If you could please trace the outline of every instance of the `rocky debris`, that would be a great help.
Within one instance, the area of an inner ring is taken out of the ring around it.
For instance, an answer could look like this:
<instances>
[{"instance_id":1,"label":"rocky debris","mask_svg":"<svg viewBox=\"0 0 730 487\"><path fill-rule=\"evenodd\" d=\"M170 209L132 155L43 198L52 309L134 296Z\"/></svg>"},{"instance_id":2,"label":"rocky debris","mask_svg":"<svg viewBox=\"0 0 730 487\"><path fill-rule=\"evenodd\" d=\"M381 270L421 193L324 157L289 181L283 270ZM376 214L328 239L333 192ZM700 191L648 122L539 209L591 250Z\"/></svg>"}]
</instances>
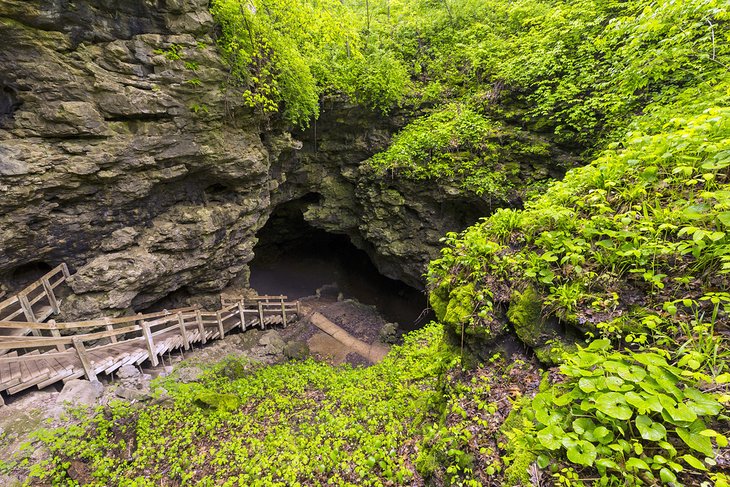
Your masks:
<instances>
[{"instance_id":1,"label":"rocky debris","mask_svg":"<svg viewBox=\"0 0 730 487\"><path fill-rule=\"evenodd\" d=\"M98 381L91 381L78 379L74 379L67 382L64 386L61 392L56 399L56 403L60 405L68 403L75 406L92 406L97 404L97 400L104 394L104 386Z\"/></svg>"},{"instance_id":2,"label":"rocky debris","mask_svg":"<svg viewBox=\"0 0 730 487\"><path fill-rule=\"evenodd\" d=\"M176 371L178 381L184 383L188 383L197 381L203 373L202 369L196 366L188 366L180 368Z\"/></svg>"},{"instance_id":3,"label":"rocky debris","mask_svg":"<svg viewBox=\"0 0 730 487\"><path fill-rule=\"evenodd\" d=\"M284 350L286 346L286 343L281 336L276 330L271 330L264 333L264 335L259 339L258 344L262 349L259 353L272 356L280 355Z\"/></svg>"},{"instance_id":4,"label":"rocky debris","mask_svg":"<svg viewBox=\"0 0 730 487\"><path fill-rule=\"evenodd\" d=\"M389 322L384 325L380 328L379 335L380 341L387 344L396 344L400 336L398 325L395 323Z\"/></svg>"},{"instance_id":5,"label":"rocky debris","mask_svg":"<svg viewBox=\"0 0 730 487\"><path fill-rule=\"evenodd\" d=\"M149 388L145 389L141 389L124 386L120 386L115 389L114 393L118 397L124 399L131 402L137 402L150 400L152 397L150 394Z\"/></svg>"},{"instance_id":6,"label":"rocky debris","mask_svg":"<svg viewBox=\"0 0 730 487\"><path fill-rule=\"evenodd\" d=\"M290 360L303 360L307 358L310 354L310 349L305 341L297 340L293 340L286 343L286 345L283 350L283 354Z\"/></svg>"},{"instance_id":7,"label":"rocky debris","mask_svg":"<svg viewBox=\"0 0 730 487\"><path fill-rule=\"evenodd\" d=\"M125 365L120 368L116 373L117 377L122 380L129 379L134 379L139 377L143 374L138 368L133 365Z\"/></svg>"}]
</instances>

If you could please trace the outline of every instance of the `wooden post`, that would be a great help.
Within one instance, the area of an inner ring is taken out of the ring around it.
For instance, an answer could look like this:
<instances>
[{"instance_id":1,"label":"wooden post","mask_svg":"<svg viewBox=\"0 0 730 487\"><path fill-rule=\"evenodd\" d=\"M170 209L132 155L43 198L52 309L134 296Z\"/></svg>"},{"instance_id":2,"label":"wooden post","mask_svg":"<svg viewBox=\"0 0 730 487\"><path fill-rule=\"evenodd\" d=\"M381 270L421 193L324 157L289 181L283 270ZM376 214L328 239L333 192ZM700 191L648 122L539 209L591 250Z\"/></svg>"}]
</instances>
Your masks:
<instances>
[{"instance_id":1,"label":"wooden post","mask_svg":"<svg viewBox=\"0 0 730 487\"><path fill-rule=\"evenodd\" d=\"M298 299L296 302L296 313L299 319L300 318L301 320L301 313L300 302Z\"/></svg>"},{"instance_id":2,"label":"wooden post","mask_svg":"<svg viewBox=\"0 0 730 487\"><path fill-rule=\"evenodd\" d=\"M149 324L143 320L141 323L143 333L146 343L150 360L151 360L153 366L158 366L159 362L155 352L155 347Z\"/></svg>"},{"instance_id":3,"label":"wooden post","mask_svg":"<svg viewBox=\"0 0 730 487\"><path fill-rule=\"evenodd\" d=\"M108 318L103 318L106 323L105 327L107 331L112 331L114 330L113 326L109 321L111 320ZM109 337L112 343L117 343L117 337L113 335L113 336Z\"/></svg>"},{"instance_id":4,"label":"wooden post","mask_svg":"<svg viewBox=\"0 0 730 487\"><path fill-rule=\"evenodd\" d=\"M19 293L18 298L20 305L25 315L27 321L32 323L36 322L36 318L33 312L32 307L25 293Z\"/></svg>"},{"instance_id":5,"label":"wooden post","mask_svg":"<svg viewBox=\"0 0 730 487\"><path fill-rule=\"evenodd\" d=\"M219 333L219 338L222 339L224 338L224 332L225 334L223 323L221 316L221 311L217 311L216 314L217 319L218 323Z\"/></svg>"},{"instance_id":6,"label":"wooden post","mask_svg":"<svg viewBox=\"0 0 730 487\"><path fill-rule=\"evenodd\" d=\"M53 337L60 338L61 334L56 325L56 321L54 320L49 320L49 325L51 328L51 334ZM63 344L57 344L56 347L59 352L63 352L66 351L66 346Z\"/></svg>"},{"instance_id":7,"label":"wooden post","mask_svg":"<svg viewBox=\"0 0 730 487\"><path fill-rule=\"evenodd\" d=\"M66 279L70 277L70 273L67 266L65 262L61 264L61 268L64 279Z\"/></svg>"},{"instance_id":8,"label":"wooden post","mask_svg":"<svg viewBox=\"0 0 730 487\"><path fill-rule=\"evenodd\" d=\"M182 313L177 313L177 317L185 350L189 350L190 348L189 340L188 339L187 332L184 320Z\"/></svg>"},{"instance_id":9,"label":"wooden post","mask_svg":"<svg viewBox=\"0 0 730 487\"><path fill-rule=\"evenodd\" d=\"M258 303L258 307L260 322L260 326L262 330L265 328L264 319L263 303L260 300Z\"/></svg>"},{"instance_id":10,"label":"wooden post","mask_svg":"<svg viewBox=\"0 0 730 487\"><path fill-rule=\"evenodd\" d=\"M282 314L283 326L286 327L288 323L287 321L287 317L286 313L285 304L283 297L281 299L281 310Z\"/></svg>"},{"instance_id":11,"label":"wooden post","mask_svg":"<svg viewBox=\"0 0 730 487\"><path fill-rule=\"evenodd\" d=\"M198 327L201 337L202 344L205 344L207 341L205 334L205 330L200 310L198 310L200 309L196 310L196 318Z\"/></svg>"},{"instance_id":12,"label":"wooden post","mask_svg":"<svg viewBox=\"0 0 730 487\"><path fill-rule=\"evenodd\" d=\"M32 306L29 301L25 292L17 294L20 306L24 313L27 322L32 323L36 323L37 321L32 309ZM33 336L42 336L39 330L31 327L31 332Z\"/></svg>"},{"instance_id":13,"label":"wooden post","mask_svg":"<svg viewBox=\"0 0 730 487\"><path fill-rule=\"evenodd\" d=\"M59 306L53 290L48 279L42 279L42 284L49 301L49 303L54 314L57 314L59 311Z\"/></svg>"},{"instance_id":14,"label":"wooden post","mask_svg":"<svg viewBox=\"0 0 730 487\"><path fill-rule=\"evenodd\" d=\"M85 347L81 338L73 338L73 345L81 362L83 368L87 379L92 382L97 380L96 375L87 356Z\"/></svg>"},{"instance_id":15,"label":"wooden post","mask_svg":"<svg viewBox=\"0 0 730 487\"><path fill-rule=\"evenodd\" d=\"M238 308L241 324L241 329L244 330L246 329L245 319L244 304L243 306L244 301L242 300L238 302Z\"/></svg>"}]
</instances>

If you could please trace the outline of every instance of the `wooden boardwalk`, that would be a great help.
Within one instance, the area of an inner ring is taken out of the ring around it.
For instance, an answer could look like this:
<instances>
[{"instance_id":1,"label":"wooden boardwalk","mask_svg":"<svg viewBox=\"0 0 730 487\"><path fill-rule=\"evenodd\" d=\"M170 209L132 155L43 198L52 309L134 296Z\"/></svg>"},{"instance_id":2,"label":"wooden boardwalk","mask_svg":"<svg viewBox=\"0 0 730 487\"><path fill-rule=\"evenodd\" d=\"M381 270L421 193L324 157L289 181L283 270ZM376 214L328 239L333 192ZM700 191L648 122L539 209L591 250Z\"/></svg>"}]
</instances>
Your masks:
<instances>
[{"instance_id":1,"label":"wooden boardwalk","mask_svg":"<svg viewBox=\"0 0 730 487\"><path fill-rule=\"evenodd\" d=\"M61 265L24 290L0 303L0 391L13 394L34 386L40 389L55 383L83 377L95 381L100 374L111 374L124 365L139 364L148 361L156 367L162 354L177 349L189 349L193 343L204 344L211 340L220 339L237 328L243 330L277 324L285 325L299 318L300 312L299 302L287 301L286 296L266 296L236 301L222 300L222 310L207 311L194 307L166 310L154 313L67 323L43 321L59 310L55 290L69 275L66 265Z\"/></svg>"}]
</instances>

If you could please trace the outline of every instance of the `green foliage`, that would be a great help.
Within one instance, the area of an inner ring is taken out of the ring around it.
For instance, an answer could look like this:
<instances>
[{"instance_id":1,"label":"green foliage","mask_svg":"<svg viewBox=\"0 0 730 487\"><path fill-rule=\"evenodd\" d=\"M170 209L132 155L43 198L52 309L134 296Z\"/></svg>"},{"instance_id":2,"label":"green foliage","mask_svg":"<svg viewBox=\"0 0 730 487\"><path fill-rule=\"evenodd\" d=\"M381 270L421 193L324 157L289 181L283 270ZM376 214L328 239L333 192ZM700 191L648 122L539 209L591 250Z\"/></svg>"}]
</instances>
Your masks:
<instances>
[{"instance_id":1,"label":"green foliage","mask_svg":"<svg viewBox=\"0 0 730 487\"><path fill-rule=\"evenodd\" d=\"M233 85L238 88L247 104L265 114L282 111L283 118L296 125L304 127L319 114L319 98L324 94L344 93L370 107L386 111L399 102L408 86L407 74L401 62L387 52L369 49L363 42L358 31L361 22L342 2L331 0L317 2L284 0L214 0L210 10L224 31L218 43L231 68Z\"/></svg>"},{"instance_id":2,"label":"green foliage","mask_svg":"<svg viewBox=\"0 0 730 487\"><path fill-rule=\"evenodd\" d=\"M577 485L581 475L599 475L600 481L596 485L640 485L676 482L690 471L697 477L714 465L713 439L717 447L727 447L727 438L709 427L725 408L712 396L687 384L685 371L669 363L660 349L638 353L612 352L609 340L595 340L586 348L580 348L577 353L566 355L560 370L566 379L535 395L530 408L523 408L520 414L535 425L534 431L528 422L522 429L512 421L510 434L513 438L520 432L529 438L522 440L522 449L526 446L536 455L539 466L543 468L552 463L559 466L567 461L574 465L575 476L570 483Z\"/></svg>"},{"instance_id":3,"label":"green foliage","mask_svg":"<svg viewBox=\"0 0 730 487\"><path fill-rule=\"evenodd\" d=\"M500 142L500 138L508 136L503 128L465 106L454 104L446 107L428 116L417 119L396 135L390 147L384 152L378 154L369 161L369 165L382 175L388 173L417 180L436 179L454 183L479 195L486 193L505 198L510 187L509 174L511 170L507 156L509 152Z\"/></svg>"},{"instance_id":4,"label":"green foliage","mask_svg":"<svg viewBox=\"0 0 730 487\"><path fill-rule=\"evenodd\" d=\"M476 289L487 289L495 295L511 295L503 290L532 286L539 296L542 313L596 335L623 337L636 345L653 340L674 341L677 352L700 348L705 356L727 356L727 346L720 340L700 339L720 321L727 319L728 268L730 240L724 218L730 204L729 171L730 112L725 108L730 98L730 79L681 92L672 105L655 106L632 126L632 132L620 143L603 152L590 165L570 172L563 181L553 184L543 195L528 202L523 210L504 210L459 235L449 234L441 258L430 265L430 285L443 293L472 282ZM721 371L704 369L714 375Z\"/></svg>"},{"instance_id":5,"label":"green foliage","mask_svg":"<svg viewBox=\"0 0 730 487\"><path fill-rule=\"evenodd\" d=\"M108 406L78 426L40 433L39 437L52 453L50 459L34 466L30 478L56 485L73 485L68 472L70 461L82 461L90 473L89 485L161 485L168 481L183 485L262 485L281 486L330 484L346 486L407 485L415 475L408 457L400 454L425 425L431 425L441 413L439 393L444 373L458 363L441 342L442 328L434 324L407 336L404 346L395 347L382 363L368 368L333 367L310 361L251 369L249 364L227 361L211 369L196 383L179 383L167 379L160 384L174 396L175 405L131 406L119 403Z\"/></svg>"}]
</instances>

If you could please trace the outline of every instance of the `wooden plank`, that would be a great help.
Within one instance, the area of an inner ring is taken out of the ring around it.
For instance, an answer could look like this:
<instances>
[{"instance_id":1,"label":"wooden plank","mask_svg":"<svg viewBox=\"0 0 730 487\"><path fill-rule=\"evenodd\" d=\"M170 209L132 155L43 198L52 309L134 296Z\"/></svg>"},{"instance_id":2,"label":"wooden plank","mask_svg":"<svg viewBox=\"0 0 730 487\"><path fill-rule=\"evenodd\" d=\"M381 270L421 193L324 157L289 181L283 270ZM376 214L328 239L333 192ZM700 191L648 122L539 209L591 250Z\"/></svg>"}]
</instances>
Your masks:
<instances>
[{"instance_id":1,"label":"wooden plank","mask_svg":"<svg viewBox=\"0 0 730 487\"><path fill-rule=\"evenodd\" d=\"M155 353L155 347L153 338L151 333L149 324L143 320L141 324L150 361L151 361L153 366L157 366L159 362L157 357Z\"/></svg>"},{"instance_id":2,"label":"wooden plank","mask_svg":"<svg viewBox=\"0 0 730 487\"><path fill-rule=\"evenodd\" d=\"M243 298L242 300L238 302L238 314L241 315L241 330L246 330L246 313L243 309Z\"/></svg>"},{"instance_id":3,"label":"wooden plank","mask_svg":"<svg viewBox=\"0 0 730 487\"><path fill-rule=\"evenodd\" d=\"M219 333L219 338L223 340L225 332L224 329L223 322L220 311L219 311L217 312L216 313L217 321Z\"/></svg>"},{"instance_id":4,"label":"wooden plank","mask_svg":"<svg viewBox=\"0 0 730 487\"><path fill-rule=\"evenodd\" d=\"M16 380L20 380L21 374L20 363L16 362L11 362L10 365L11 373L9 382ZM7 357L17 357L18 355L16 351L14 351L7 354Z\"/></svg>"},{"instance_id":5,"label":"wooden plank","mask_svg":"<svg viewBox=\"0 0 730 487\"><path fill-rule=\"evenodd\" d=\"M202 318L200 310L196 310L196 319L201 338L201 339L202 344L206 344L207 340L205 329Z\"/></svg>"},{"instance_id":6,"label":"wooden plank","mask_svg":"<svg viewBox=\"0 0 730 487\"><path fill-rule=\"evenodd\" d=\"M85 347L82 339L78 338L74 338L72 343L77 353L86 377L90 381L96 381L97 377L87 356Z\"/></svg>"},{"instance_id":7,"label":"wooden plank","mask_svg":"<svg viewBox=\"0 0 730 487\"><path fill-rule=\"evenodd\" d=\"M56 338L60 338L61 336L60 332L56 326L55 324L55 320L51 320L49 321L49 325L51 328L51 332L52 336ZM59 352L63 352L66 351L66 345L62 343L60 343L56 345L56 347Z\"/></svg>"},{"instance_id":8,"label":"wooden plank","mask_svg":"<svg viewBox=\"0 0 730 487\"><path fill-rule=\"evenodd\" d=\"M20 294L18 297L20 304L27 321L32 323L37 321L34 314L31 306L27 298L24 294ZM35 335L40 335L36 329L31 332Z\"/></svg>"},{"instance_id":9,"label":"wooden plank","mask_svg":"<svg viewBox=\"0 0 730 487\"><path fill-rule=\"evenodd\" d=\"M284 299L282 299L281 302L281 309L283 325L286 326L288 322L287 321L286 309Z\"/></svg>"},{"instance_id":10,"label":"wooden plank","mask_svg":"<svg viewBox=\"0 0 730 487\"><path fill-rule=\"evenodd\" d=\"M177 313L178 323L183 344L185 350L190 350L190 345L185 324L184 318L182 317L182 313Z\"/></svg>"},{"instance_id":11,"label":"wooden plank","mask_svg":"<svg viewBox=\"0 0 730 487\"><path fill-rule=\"evenodd\" d=\"M66 383L71 380L76 379L83 377L85 375L84 371L81 371L74 369L74 371L71 375L67 376L62 379L64 383Z\"/></svg>"},{"instance_id":12,"label":"wooden plank","mask_svg":"<svg viewBox=\"0 0 730 487\"><path fill-rule=\"evenodd\" d=\"M110 322L108 318L105 318L106 323L105 327L107 331L114 331L114 327L113 326ZM112 343L117 343L118 339L117 339L116 335L111 335L110 339Z\"/></svg>"},{"instance_id":13,"label":"wooden plank","mask_svg":"<svg viewBox=\"0 0 730 487\"><path fill-rule=\"evenodd\" d=\"M64 379L72 374L74 370L64 369L53 375L49 378L37 384L38 389L42 389L59 381Z\"/></svg>"},{"instance_id":14,"label":"wooden plank","mask_svg":"<svg viewBox=\"0 0 730 487\"><path fill-rule=\"evenodd\" d=\"M2 363L1 361L0 364L0 384L4 382L5 381L9 381L11 372L10 371L10 364L6 362Z\"/></svg>"}]
</instances>

